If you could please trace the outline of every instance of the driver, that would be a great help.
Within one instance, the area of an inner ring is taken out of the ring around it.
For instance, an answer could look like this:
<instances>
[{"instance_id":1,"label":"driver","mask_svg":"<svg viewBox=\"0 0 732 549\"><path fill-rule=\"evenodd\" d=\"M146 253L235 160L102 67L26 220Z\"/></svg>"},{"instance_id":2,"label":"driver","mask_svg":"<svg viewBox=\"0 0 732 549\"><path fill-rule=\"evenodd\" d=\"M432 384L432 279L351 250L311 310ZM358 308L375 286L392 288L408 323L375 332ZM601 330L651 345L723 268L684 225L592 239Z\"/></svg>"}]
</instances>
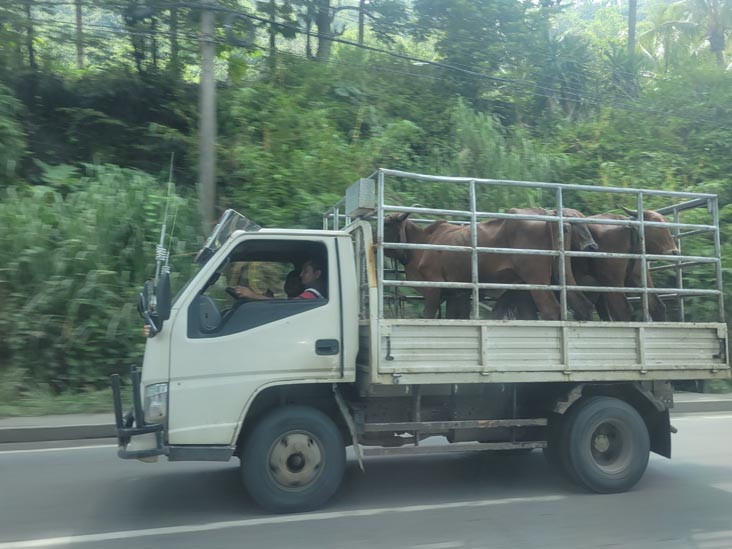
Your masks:
<instances>
[{"instance_id":1,"label":"driver","mask_svg":"<svg viewBox=\"0 0 732 549\"><path fill-rule=\"evenodd\" d=\"M297 299L325 299L326 287L325 271L323 266L319 261L313 260L308 260L303 265L299 274L300 280L304 289L299 295L293 297ZM251 288L244 286L235 286L234 291L239 298L243 298L255 300L263 300L272 299L272 297L267 295L254 292Z\"/></svg>"}]
</instances>

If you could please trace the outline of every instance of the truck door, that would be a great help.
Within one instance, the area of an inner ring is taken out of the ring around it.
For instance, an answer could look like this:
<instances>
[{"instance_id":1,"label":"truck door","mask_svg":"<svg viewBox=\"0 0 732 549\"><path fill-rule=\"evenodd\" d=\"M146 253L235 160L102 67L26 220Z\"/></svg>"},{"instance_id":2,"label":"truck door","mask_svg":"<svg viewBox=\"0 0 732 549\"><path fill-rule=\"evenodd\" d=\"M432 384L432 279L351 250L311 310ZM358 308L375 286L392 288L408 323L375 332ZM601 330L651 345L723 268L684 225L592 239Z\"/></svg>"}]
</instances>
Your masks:
<instances>
[{"instance_id":1,"label":"truck door","mask_svg":"<svg viewBox=\"0 0 732 549\"><path fill-rule=\"evenodd\" d=\"M246 403L263 387L286 382L335 382L343 377L343 343L337 245L335 238L289 237L257 233L244 235L218 263L215 274L205 281L175 318L172 329L171 347L168 439L170 444L231 444ZM318 266L321 271L321 282L309 282L309 288L294 288L305 265ZM258 299L238 299L226 292L232 287L249 288Z\"/></svg>"}]
</instances>

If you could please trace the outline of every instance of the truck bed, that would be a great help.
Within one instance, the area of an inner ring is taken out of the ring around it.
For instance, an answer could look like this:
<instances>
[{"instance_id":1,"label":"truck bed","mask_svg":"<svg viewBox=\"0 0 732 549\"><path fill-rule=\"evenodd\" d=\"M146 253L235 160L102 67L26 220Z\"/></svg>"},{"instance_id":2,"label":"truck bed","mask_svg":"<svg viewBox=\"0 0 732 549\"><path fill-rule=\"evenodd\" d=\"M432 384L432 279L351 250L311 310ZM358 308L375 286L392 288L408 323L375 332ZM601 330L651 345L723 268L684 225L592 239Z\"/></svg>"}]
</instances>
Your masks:
<instances>
[{"instance_id":1,"label":"truck bed","mask_svg":"<svg viewBox=\"0 0 732 549\"><path fill-rule=\"evenodd\" d=\"M376 384L483 383L662 380L729 378L730 372L727 355L727 329L725 323L640 323L553 321L533 321L385 319L372 324L364 321L361 326L361 348L371 352L362 354L359 366L371 374L371 382Z\"/></svg>"}]
</instances>

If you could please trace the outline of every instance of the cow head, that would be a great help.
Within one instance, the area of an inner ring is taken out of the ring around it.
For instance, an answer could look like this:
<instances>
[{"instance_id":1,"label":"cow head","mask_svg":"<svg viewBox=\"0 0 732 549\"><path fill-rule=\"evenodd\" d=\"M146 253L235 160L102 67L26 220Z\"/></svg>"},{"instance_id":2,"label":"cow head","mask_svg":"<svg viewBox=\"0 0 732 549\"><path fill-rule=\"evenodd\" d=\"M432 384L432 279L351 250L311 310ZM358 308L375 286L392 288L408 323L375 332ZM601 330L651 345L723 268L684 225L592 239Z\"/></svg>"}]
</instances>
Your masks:
<instances>
[{"instance_id":1,"label":"cow head","mask_svg":"<svg viewBox=\"0 0 732 549\"><path fill-rule=\"evenodd\" d=\"M645 233L646 249L647 253L659 255L679 255L680 252L672 235L668 228L658 227L645 227ZM643 215L644 221L668 223L668 220L664 216L653 210L644 210ZM631 218L638 219L638 211L621 207Z\"/></svg>"},{"instance_id":2,"label":"cow head","mask_svg":"<svg viewBox=\"0 0 732 549\"><path fill-rule=\"evenodd\" d=\"M393 243L407 243L406 227L409 211L404 213L385 215L384 222L384 242ZM406 265L408 261L408 251L400 249L384 249L384 255L399 261L402 265Z\"/></svg>"},{"instance_id":3,"label":"cow head","mask_svg":"<svg viewBox=\"0 0 732 549\"><path fill-rule=\"evenodd\" d=\"M578 251L586 251L590 252L594 251L598 251L599 248L591 233L587 224L573 223L574 224L569 224L571 228L571 250ZM563 217L573 217L584 218L585 216L577 210L565 208L563 211Z\"/></svg>"}]
</instances>

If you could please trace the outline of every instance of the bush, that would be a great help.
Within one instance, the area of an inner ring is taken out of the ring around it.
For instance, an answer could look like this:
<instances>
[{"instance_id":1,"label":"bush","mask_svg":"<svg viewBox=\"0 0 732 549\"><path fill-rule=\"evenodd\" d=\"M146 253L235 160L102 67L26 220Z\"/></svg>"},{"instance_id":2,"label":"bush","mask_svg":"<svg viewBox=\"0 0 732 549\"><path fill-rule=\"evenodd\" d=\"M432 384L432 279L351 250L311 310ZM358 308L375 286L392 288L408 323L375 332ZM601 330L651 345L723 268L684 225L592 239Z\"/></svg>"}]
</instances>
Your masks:
<instances>
[{"instance_id":1,"label":"bush","mask_svg":"<svg viewBox=\"0 0 732 549\"><path fill-rule=\"evenodd\" d=\"M0 369L21 369L34 382L47 384L56 391L105 386L110 373L127 371L130 364L139 362L144 341L140 336L141 323L135 309L136 295L144 279L152 275L154 247L158 240L167 187L142 172L108 167L88 167L91 175L71 180L65 178L62 189L48 186L6 189L0 203L0 224L5 228L0 237L0 299L4 311L0 318ZM173 195L171 212L177 209L175 249L185 248L187 238L197 226L192 209L184 199Z\"/></svg>"}]
</instances>

